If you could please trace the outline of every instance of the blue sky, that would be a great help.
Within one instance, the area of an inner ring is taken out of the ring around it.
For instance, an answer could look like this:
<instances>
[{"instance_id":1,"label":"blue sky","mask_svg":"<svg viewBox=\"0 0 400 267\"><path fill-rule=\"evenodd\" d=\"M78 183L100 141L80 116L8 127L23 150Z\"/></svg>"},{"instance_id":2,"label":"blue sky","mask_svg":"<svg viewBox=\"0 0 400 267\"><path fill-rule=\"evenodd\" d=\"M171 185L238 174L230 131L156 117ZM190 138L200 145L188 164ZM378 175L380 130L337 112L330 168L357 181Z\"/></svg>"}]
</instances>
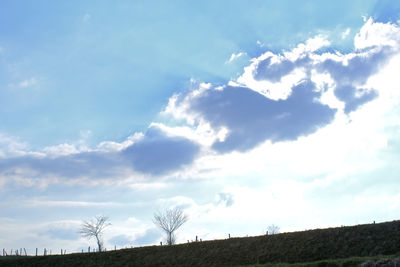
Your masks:
<instances>
[{"instance_id":1,"label":"blue sky","mask_svg":"<svg viewBox=\"0 0 400 267\"><path fill-rule=\"evenodd\" d=\"M4 1L0 9L0 242L5 248L26 247L32 249L38 247L64 248L75 252L93 243L76 235L80 222L99 214L109 215L112 225L105 234L106 246L134 246L159 243L163 236L152 223L153 212L168 207L181 206L191 219L179 232L178 241L183 242L198 235L206 239L223 238L229 234L238 236L262 234L270 224L277 224L285 231L398 219L400 209L398 153L400 124L398 77L400 46L400 5L390 1L304 1L297 3L292 1L204 1L197 3L182 1L121 1L111 4L106 1L70 1L57 4L51 1Z\"/></svg>"}]
</instances>

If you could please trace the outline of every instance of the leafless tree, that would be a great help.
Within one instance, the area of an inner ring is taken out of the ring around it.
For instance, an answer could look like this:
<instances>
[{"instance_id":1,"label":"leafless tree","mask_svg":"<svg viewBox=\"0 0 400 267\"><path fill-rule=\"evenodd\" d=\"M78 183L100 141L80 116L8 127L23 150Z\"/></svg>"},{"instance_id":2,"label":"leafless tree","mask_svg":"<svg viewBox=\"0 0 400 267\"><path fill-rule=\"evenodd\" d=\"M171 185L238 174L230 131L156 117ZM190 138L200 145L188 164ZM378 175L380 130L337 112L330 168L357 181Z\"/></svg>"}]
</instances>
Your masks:
<instances>
[{"instance_id":1,"label":"leafless tree","mask_svg":"<svg viewBox=\"0 0 400 267\"><path fill-rule=\"evenodd\" d=\"M96 238L97 243L99 252L103 251L103 244L102 237L104 229L110 225L112 225L108 222L109 218L102 215L100 215L95 217L93 220L89 221L83 221L79 232L82 236L87 238L89 239L93 237Z\"/></svg>"},{"instance_id":2,"label":"leafless tree","mask_svg":"<svg viewBox=\"0 0 400 267\"><path fill-rule=\"evenodd\" d=\"M273 224L271 225L269 225L267 229L268 229L268 234L278 234L280 230L280 227L277 226Z\"/></svg>"},{"instance_id":3,"label":"leafless tree","mask_svg":"<svg viewBox=\"0 0 400 267\"><path fill-rule=\"evenodd\" d=\"M171 245L175 244L176 238L174 232L180 227L188 220L188 216L184 214L182 209L181 209L177 207L174 208L165 210L164 212L158 212L154 214L154 218L153 223L160 228L166 233L167 237L167 245Z\"/></svg>"}]
</instances>

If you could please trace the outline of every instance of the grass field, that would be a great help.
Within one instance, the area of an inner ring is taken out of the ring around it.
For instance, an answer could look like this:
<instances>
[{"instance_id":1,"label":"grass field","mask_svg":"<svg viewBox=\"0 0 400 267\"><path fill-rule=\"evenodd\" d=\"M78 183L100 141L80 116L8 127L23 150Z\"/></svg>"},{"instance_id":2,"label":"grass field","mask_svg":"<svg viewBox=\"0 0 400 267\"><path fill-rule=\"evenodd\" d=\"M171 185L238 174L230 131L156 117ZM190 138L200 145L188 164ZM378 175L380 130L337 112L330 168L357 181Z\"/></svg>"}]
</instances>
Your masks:
<instances>
[{"instance_id":1,"label":"grass field","mask_svg":"<svg viewBox=\"0 0 400 267\"><path fill-rule=\"evenodd\" d=\"M0 257L0 266L85 266L89 267L94 266L357 266L368 261L373 262L382 261L377 266L395 266L396 258L400 258L400 221L394 221L377 224L372 224L344 227L313 230L252 237L238 238L182 244L171 246L152 246L97 253L79 253L60 256L16 257ZM390 265L385 265L383 260L391 260Z\"/></svg>"}]
</instances>

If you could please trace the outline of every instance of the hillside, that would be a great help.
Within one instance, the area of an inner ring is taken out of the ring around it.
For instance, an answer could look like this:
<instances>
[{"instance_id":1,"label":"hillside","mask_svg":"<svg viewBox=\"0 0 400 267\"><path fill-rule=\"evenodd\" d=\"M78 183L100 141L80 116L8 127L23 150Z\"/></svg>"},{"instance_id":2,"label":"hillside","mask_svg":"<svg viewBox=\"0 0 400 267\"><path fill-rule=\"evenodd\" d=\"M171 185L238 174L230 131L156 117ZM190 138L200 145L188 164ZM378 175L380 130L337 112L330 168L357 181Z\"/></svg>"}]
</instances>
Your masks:
<instances>
[{"instance_id":1,"label":"hillside","mask_svg":"<svg viewBox=\"0 0 400 267\"><path fill-rule=\"evenodd\" d=\"M93 266L233 266L263 264L290 263L302 263L320 261L316 266L338 266L327 262L328 259L342 259L354 257L361 257L383 255L395 255L400 253L400 221L382 223L313 230L243 238L234 238L223 240L207 241L169 246L152 246L97 253L79 253L60 256L14 257L0 257L0 267L7 266L84 266L88 267ZM363 261L362 259L348 261L344 266L354 266Z\"/></svg>"}]
</instances>

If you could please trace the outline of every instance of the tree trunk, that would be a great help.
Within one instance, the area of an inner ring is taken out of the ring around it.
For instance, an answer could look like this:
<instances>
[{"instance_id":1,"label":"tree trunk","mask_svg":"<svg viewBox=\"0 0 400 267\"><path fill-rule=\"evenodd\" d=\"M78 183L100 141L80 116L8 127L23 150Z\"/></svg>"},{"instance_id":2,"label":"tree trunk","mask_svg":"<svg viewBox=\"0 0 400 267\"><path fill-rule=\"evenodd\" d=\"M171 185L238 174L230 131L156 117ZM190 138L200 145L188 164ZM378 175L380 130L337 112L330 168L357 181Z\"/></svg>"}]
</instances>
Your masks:
<instances>
[{"instance_id":1,"label":"tree trunk","mask_svg":"<svg viewBox=\"0 0 400 267\"><path fill-rule=\"evenodd\" d=\"M96 236L98 247L98 251L101 252L102 250L102 243L100 239L100 237Z\"/></svg>"},{"instance_id":2,"label":"tree trunk","mask_svg":"<svg viewBox=\"0 0 400 267\"><path fill-rule=\"evenodd\" d=\"M173 242L172 237L172 233L170 232L168 232L167 240L167 244L170 245L172 245Z\"/></svg>"}]
</instances>

